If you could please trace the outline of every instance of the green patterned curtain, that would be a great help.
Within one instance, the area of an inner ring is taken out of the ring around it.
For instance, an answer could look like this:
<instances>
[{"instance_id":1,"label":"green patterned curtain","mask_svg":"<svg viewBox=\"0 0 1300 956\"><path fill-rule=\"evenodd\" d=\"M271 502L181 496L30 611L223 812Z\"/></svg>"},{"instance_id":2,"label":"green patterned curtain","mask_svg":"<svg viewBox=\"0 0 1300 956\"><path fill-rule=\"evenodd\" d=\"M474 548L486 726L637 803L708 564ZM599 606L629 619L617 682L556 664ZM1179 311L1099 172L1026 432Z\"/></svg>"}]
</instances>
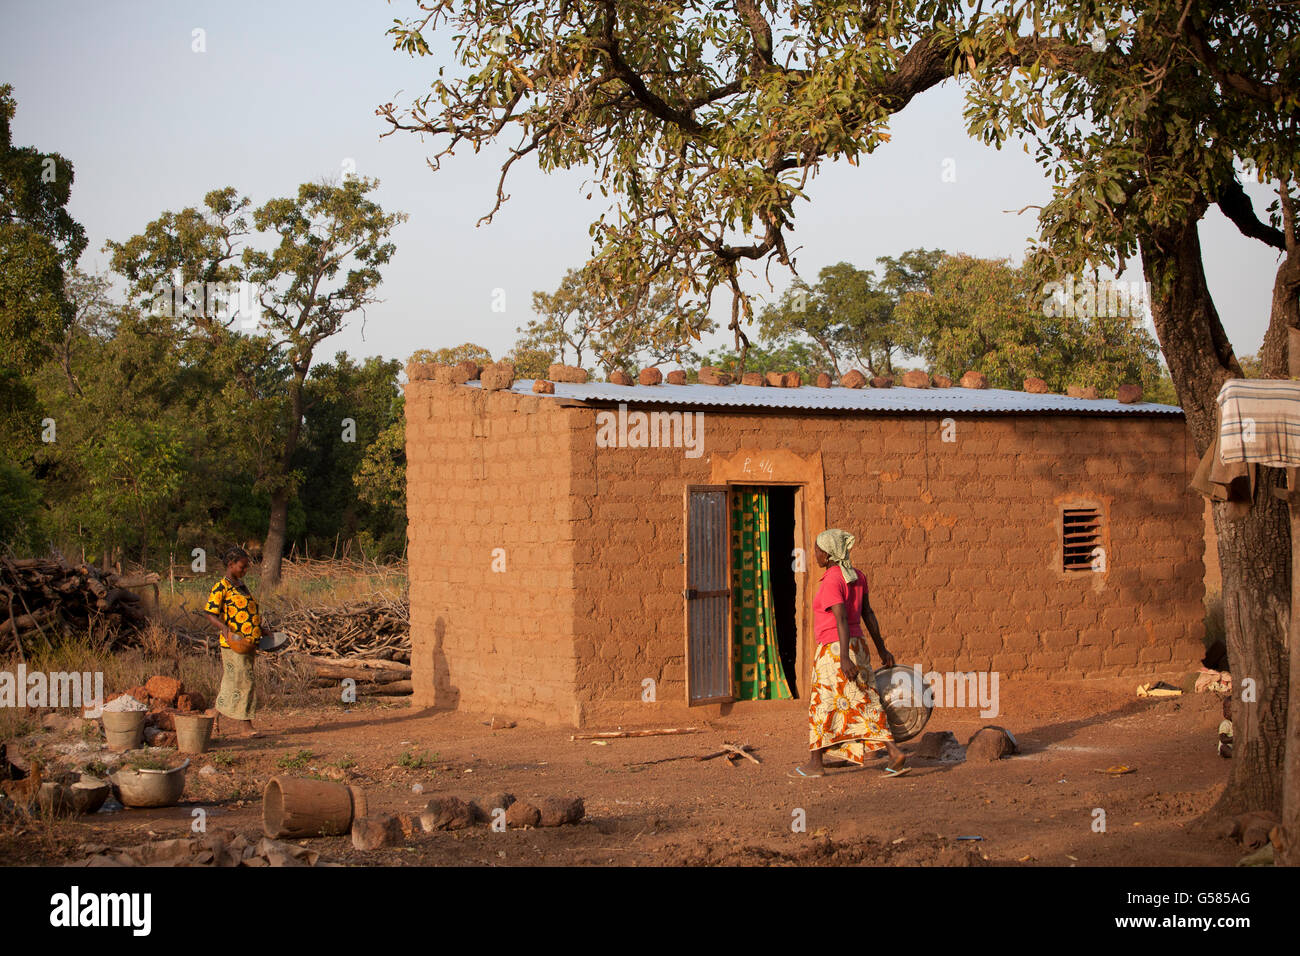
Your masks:
<instances>
[{"instance_id":1,"label":"green patterned curtain","mask_svg":"<svg viewBox=\"0 0 1300 956\"><path fill-rule=\"evenodd\" d=\"M732 578L733 602L734 684L737 700L791 699L778 650L773 610L769 561L770 514L768 493L761 488L734 487L731 494Z\"/></svg>"}]
</instances>

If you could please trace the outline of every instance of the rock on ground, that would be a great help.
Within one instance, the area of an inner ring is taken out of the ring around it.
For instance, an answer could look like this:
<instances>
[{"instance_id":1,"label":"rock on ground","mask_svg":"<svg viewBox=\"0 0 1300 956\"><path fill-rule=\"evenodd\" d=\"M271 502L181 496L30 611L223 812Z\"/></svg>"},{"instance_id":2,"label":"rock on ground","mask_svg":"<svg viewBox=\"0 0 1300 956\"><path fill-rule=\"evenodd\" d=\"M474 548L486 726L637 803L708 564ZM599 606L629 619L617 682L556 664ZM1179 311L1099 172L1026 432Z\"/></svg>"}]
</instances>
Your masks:
<instances>
[{"instance_id":1,"label":"rock on ground","mask_svg":"<svg viewBox=\"0 0 1300 956\"><path fill-rule=\"evenodd\" d=\"M914 753L919 757L957 762L964 759L964 750L952 732L948 731L928 732L923 735Z\"/></svg>"},{"instance_id":2,"label":"rock on ground","mask_svg":"<svg viewBox=\"0 0 1300 956\"><path fill-rule=\"evenodd\" d=\"M492 823L492 813L497 809L508 810L516 801L515 795L507 792L496 792L471 801L470 805L478 822Z\"/></svg>"},{"instance_id":3,"label":"rock on ground","mask_svg":"<svg viewBox=\"0 0 1300 956\"><path fill-rule=\"evenodd\" d=\"M206 710L208 706L206 699L202 694L193 691L189 691L178 695L176 706L178 711L185 713L202 712Z\"/></svg>"},{"instance_id":4,"label":"rock on ground","mask_svg":"<svg viewBox=\"0 0 1300 956\"><path fill-rule=\"evenodd\" d=\"M425 832L460 829L473 825L475 818L475 812L471 806L456 796L445 795L432 798L427 804L425 809L420 815L420 823Z\"/></svg>"},{"instance_id":5,"label":"rock on ground","mask_svg":"<svg viewBox=\"0 0 1300 956\"><path fill-rule=\"evenodd\" d=\"M1008 756L1019 752L1013 738L1002 727L988 726L976 732L969 740L966 747L966 761L985 762L994 762Z\"/></svg>"},{"instance_id":6,"label":"rock on ground","mask_svg":"<svg viewBox=\"0 0 1300 956\"><path fill-rule=\"evenodd\" d=\"M548 797L543 800L539 809L540 815L539 825L545 827L551 827L577 823L583 817L585 810L582 798Z\"/></svg>"},{"instance_id":7,"label":"rock on ground","mask_svg":"<svg viewBox=\"0 0 1300 956\"><path fill-rule=\"evenodd\" d=\"M172 707L176 705L178 696L185 691L183 685L179 679L160 675L151 676L146 682L145 688L152 700L156 702L160 702L167 707Z\"/></svg>"},{"instance_id":8,"label":"rock on ground","mask_svg":"<svg viewBox=\"0 0 1300 956\"><path fill-rule=\"evenodd\" d=\"M1219 836L1239 842L1247 848L1254 849L1262 846L1269 841L1270 832L1280 822L1277 815L1267 811L1252 811L1228 818L1219 825L1218 832Z\"/></svg>"},{"instance_id":9,"label":"rock on ground","mask_svg":"<svg viewBox=\"0 0 1300 956\"><path fill-rule=\"evenodd\" d=\"M506 810L506 824L511 827L519 827L538 826L541 820L541 812L537 807L529 803L521 801L516 801Z\"/></svg>"},{"instance_id":10,"label":"rock on ground","mask_svg":"<svg viewBox=\"0 0 1300 956\"><path fill-rule=\"evenodd\" d=\"M400 820L394 815L386 814L359 818L353 822L351 834L353 846L359 850L367 851L389 846L401 845L404 839L403 829Z\"/></svg>"}]
</instances>

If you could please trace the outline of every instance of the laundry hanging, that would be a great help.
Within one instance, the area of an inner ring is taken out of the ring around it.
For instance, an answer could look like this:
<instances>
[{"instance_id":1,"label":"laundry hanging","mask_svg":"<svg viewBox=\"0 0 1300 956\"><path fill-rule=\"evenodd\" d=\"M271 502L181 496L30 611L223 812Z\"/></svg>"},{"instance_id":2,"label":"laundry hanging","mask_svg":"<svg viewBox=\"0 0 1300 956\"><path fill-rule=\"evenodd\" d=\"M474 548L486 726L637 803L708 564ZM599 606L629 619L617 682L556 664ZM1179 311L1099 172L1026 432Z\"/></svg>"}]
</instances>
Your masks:
<instances>
[{"instance_id":1,"label":"laundry hanging","mask_svg":"<svg viewBox=\"0 0 1300 956\"><path fill-rule=\"evenodd\" d=\"M763 488L735 487L731 496L732 518L731 522L732 556L734 694L740 700L791 699L792 695L785 678L777 642L769 561L770 531L770 506L768 493Z\"/></svg>"}]
</instances>

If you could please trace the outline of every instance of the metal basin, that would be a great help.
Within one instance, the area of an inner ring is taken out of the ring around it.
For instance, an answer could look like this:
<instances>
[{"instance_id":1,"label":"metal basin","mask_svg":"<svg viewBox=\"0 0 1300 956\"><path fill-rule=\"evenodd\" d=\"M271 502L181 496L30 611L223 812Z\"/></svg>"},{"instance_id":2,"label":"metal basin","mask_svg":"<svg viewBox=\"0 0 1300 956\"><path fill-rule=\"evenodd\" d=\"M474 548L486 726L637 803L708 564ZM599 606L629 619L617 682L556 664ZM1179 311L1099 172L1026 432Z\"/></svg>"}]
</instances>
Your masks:
<instances>
[{"instance_id":1,"label":"metal basin","mask_svg":"<svg viewBox=\"0 0 1300 956\"><path fill-rule=\"evenodd\" d=\"M900 666L876 670L875 682L890 729L896 742L906 741L919 734L928 721L931 711L925 692L926 688L921 676L913 669Z\"/></svg>"},{"instance_id":2,"label":"metal basin","mask_svg":"<svg viewBox=\"0 0 1300 956\"><path fill-rule=\"evenodd\" d=\"M140 769L125 766L110 777L118 792L121 803L125 806L142 808L171 806L177 803L184 790L187 769L190 762L187 758L180 766L166 770Z\"/></svg>"}]
</instances>

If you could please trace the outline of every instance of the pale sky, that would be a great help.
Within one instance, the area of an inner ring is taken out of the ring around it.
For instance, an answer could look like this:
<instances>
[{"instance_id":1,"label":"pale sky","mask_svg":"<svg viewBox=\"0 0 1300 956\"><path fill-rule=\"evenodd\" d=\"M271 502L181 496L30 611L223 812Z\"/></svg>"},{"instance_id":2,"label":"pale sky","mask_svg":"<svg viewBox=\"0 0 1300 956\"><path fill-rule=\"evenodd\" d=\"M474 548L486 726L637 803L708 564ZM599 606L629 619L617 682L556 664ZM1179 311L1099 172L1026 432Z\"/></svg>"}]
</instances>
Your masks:
<instances>
[{"instance_id":1,"label":"pale sky","mask_svg":"<svg viewBox=\"0 0 1300 956\"><path fill-rule=\"evenodd\" d=\"M210 189L232 185L257 203L293 193L300 182L339 177L350 159L358 173L382 181L376 197L384 208L411 216L393 235L398 251L385 273L380 302L323 347L321 360L339 351L404 359L413 351L475 341L501 356L531 317L531 292L555 289L567 269L583 264L589 252L588 227L601 208L585 198L585 172L544 175L519 162L506 189L512 197L490 226L474 225L492 206L500 158L464 150L434 174L424 162L430 150L410 133L378 138L386 127L373 111L388 100L403 105L425 90L440 63L452 68L447 39L430 44L445 54L415 60L393 50L385 29L417 9L411 0L224 0L217 2L155 0L0 2L0 81L15 86L14 143L64 154L76 167L70 210L91 239L81 266L105 270L104 241L128 239L163 211L198 205ZM823 265L845 260L864 269L880 257L920 246L1018 260L1035 228L1034 212L1009 213L1049 197L1047 180L1019 147L995 151L965 136L959 89L951 82L920 97L893 120L892 141L855 168L839 163L814 180L791 237L801 275L812 282ZM1277 255L1257 241L1245 239L1213 208L1200 227L1211 289L1238 354L1257 351L1266 328ZM1269 201L1261 186L1249 185L1259 213ZM771 275L778 295L791 278L775 266ZM943 182L944 160L955 160L956 182ZM205 53L192 50L195 29L204 30ZM505 312L492 311L496 289L504 290ZM718 292L716 317L722 320L728 299Z\"/></svg>"}]
</instances>

